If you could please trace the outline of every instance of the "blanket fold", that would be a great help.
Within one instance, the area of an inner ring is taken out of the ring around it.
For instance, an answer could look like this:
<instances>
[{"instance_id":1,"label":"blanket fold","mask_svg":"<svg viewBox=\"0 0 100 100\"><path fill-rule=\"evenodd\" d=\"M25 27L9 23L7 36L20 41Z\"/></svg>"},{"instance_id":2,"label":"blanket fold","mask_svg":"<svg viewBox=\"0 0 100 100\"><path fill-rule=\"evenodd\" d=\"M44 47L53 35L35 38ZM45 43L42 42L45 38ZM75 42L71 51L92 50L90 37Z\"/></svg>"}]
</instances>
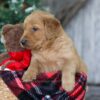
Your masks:
<instances>
[{"instance_id":1,"label":"blanket fold","mask_svg":"<svg viewBox=\"0 0 100 100\"><path fill-rule=\"evenodd\" d=\"M73 90L74 91L69 92L65 91L61 86L61 73L60 71L52 73L43 73L39 75L38 76L36 80L31 82L26 82L28 83L23 82L21 79L24 73L24 71L0 71L0 75L6 84L9 88L15 95L19 100L83 100L86 92L86 88L87 78L86 74L82 73L77 73L76 75L75 82L75 86Z\"/></svg>"}]
</instances>

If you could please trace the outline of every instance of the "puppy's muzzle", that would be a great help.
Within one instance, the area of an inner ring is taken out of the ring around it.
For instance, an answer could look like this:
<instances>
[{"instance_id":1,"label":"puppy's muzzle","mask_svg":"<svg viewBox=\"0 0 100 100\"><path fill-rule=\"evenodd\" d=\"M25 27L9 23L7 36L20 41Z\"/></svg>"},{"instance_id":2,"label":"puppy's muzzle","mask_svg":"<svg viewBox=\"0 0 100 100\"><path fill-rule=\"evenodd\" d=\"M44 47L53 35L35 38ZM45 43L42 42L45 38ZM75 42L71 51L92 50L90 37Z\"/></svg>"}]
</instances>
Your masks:
<instances>
[{"instance_id":1,"label":"puppy's muzzle","mask_svg":"<svg viewBox=\"0 0 100 100\"><path fill-rule=\"evenodd\" d=\"M26 39L22 39L20 42L22 46L25 46L27 44L27 40Z\"/></svg>"}]
</instances>

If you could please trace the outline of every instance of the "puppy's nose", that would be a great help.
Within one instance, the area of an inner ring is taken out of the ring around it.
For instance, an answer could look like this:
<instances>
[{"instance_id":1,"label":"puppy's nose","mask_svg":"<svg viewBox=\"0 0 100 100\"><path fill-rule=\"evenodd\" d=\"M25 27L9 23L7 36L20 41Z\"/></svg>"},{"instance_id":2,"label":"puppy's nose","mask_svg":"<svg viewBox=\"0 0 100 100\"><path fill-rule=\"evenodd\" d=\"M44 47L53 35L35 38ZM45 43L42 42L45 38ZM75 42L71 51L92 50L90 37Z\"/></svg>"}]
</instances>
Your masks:
<instances>
[{"instance_id":1,"label":"puppy's nose","mask_svg":"<svg viewBox=\"0 0 100 100\"><path fill-rule=\"evenodd\" d=\"M25 45L27 41L26 39L23 39L19 42L23 45Z\"/></svg>"}]
</instances>

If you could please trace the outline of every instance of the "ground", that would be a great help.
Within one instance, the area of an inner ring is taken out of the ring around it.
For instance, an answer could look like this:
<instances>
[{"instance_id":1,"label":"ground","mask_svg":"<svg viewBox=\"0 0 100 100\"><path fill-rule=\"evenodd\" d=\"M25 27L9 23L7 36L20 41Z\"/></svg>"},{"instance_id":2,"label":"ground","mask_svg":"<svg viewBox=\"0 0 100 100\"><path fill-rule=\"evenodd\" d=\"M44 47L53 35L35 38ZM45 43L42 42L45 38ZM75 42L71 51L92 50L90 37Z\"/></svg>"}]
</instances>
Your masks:
<instances>
[{"instance_id":1,"label":"ground","mask_svg":"<svg viewBox=\"0 0 100 100\"><path fill-rule=\"evenodd\" d=\"M86 94L86 100L100 100L100 86L88 86L88 90Z\"/></svg>"},{"instance_id":2,"label":"ground","mask_svg":"<svg viewBox=\"0 0 100 100\"><path fill-rule=\"evenodd\" d=\"M12 93L9 89L4 83L2 79L0 77L0 100L17 100L17 99ZM10 95L9 96L9 94L10 94Z\"/></svg>"}]
</instances>

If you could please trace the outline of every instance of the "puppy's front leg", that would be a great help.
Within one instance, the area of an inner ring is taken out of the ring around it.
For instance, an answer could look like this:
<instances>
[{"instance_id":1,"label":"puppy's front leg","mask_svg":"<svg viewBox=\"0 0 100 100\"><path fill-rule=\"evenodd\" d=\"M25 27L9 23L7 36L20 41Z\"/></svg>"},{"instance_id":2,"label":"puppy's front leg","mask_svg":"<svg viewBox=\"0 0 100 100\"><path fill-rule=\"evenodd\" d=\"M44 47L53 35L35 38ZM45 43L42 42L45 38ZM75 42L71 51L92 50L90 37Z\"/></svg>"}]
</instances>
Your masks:
<instances>
[{"instance_id":1,"label":"puppy's front leg","mask_svg":"<svg viewBox=\"0 0 100 100\"><path fill-rule=\"evenodd\" d=\"M26 72L24 74L22 78L23 81L26 82L32 81L34 79L35 80L38 73L38 69L37 62L36 60L32 60L30 65Z\"/></svg>"},{"instance_id":2,"label":"puppy's front leg","mask_svg":"<svg viewBox=\"0 0 100 100\"><path fill-rule=\"evenodd\" d=\"M74 65L70 63L71 64L68 64L65 66L64 67L62 70L62 86L66 91L70 91L73 90L75 82L75 69L76 69Z\"/></svg>"}]
</instances>

